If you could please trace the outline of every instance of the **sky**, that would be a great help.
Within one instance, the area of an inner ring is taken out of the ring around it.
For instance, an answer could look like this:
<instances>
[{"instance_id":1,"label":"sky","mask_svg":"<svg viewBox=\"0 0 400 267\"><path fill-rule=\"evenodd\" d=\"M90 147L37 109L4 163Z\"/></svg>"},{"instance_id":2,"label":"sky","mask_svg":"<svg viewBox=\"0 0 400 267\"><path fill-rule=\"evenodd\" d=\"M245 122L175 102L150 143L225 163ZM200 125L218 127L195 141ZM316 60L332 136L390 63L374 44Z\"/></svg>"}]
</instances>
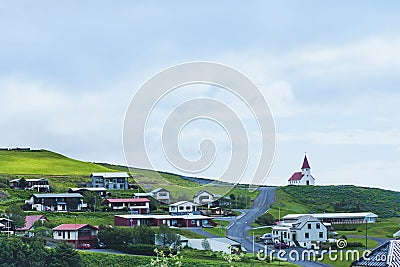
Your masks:
<instances>
[{"instance_id":1,"label":"sky","mask_svg":"<svg viewBox=\"0 0 400 267\"><path fill-rule=\"evenodd\" d=\"M218 62L235 68L251 79L265 96L274 118L276 133L275 157L265 184L285 185L293 172L299 171L306 151L317 185L350 184L400 190L400 118L398 114L400 71L400 2L394 1L294 1L253 1L249 2L215 1L188 2L184 1L120 1L112 3L108 1L40 1L0 1L0 147L25 147L49 149L79 160L125 164L122 139L125 114L129 104L140 86L148 79L165 68L185 62L198 61ZM192 126L182 138L181 150L189 159L199 157L198 144L205 135L214 135L217 144L227 136L219 126L206 123ZM160 104L159 109L171 106L177 98L202 96L226 100L228 105L240 109L240 101L231 99L219 88L198 86L166 99ZM167 164L157 145L149 146L149 153L154 156L155 169L175 172L174 167ZM221 171L229 160L229 144L222 142L220 157L214 162ZM155 118L150 131L163 128ZM203 175L212 178L214 173L210 172Z\"/></svg>"}]
</instances>

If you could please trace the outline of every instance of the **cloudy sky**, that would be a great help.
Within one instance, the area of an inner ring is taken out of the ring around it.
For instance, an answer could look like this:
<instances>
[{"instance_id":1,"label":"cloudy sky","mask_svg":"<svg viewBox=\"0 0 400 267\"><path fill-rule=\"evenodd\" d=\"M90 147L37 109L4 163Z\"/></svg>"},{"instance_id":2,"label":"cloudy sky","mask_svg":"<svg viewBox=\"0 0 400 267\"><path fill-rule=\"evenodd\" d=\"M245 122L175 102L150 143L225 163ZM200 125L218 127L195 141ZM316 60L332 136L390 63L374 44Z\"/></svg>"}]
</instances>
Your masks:
<instances>
[{"instance_id":1,"label":"cloudy sky","mask_svg":"<svg viewBox=\"0 0 400 267\"><path fill-rule=\"evenodd\" d=\"M179 1L120 1L112 3L105 1L72 2L68 1L27 1L23 2L1 1L0 6L0 147L26 146L49 149L81 160L124 164L122 137L125 112L136 91L149 77L170 66L189 61L211 61L226 64L241 71L254 81L266 97L274 116L276 131L276 145L275 158L267 183L277 185L285 184L292 173L300 168L305 151L318 184L354 184L400 190L400 118L398 109L400 102L400 15L400 3L393 1L258 1L240 4L229 1L202 1L198 3ZM190 136L200 136L219 127L193 125ZM211 97L213 90L191 90L190 97L198 93ZM162 162L163 157L158 155L159 169L174 171ZM192 140L183 139L182 150L189 150ZM218 128L216 136L225 137ZM224 156L217 164L227 163ZM164 105L169 106L166 98Z\"/></svg>"}]
</instances>

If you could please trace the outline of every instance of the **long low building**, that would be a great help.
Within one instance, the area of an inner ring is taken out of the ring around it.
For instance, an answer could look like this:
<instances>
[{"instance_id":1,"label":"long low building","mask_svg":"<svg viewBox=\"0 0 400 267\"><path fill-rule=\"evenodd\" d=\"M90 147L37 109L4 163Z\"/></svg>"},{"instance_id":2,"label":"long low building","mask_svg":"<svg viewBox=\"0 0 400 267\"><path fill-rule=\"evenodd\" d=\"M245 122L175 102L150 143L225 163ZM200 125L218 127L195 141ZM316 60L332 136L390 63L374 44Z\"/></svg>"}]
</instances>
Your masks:
<instances>
[{"instance_id":1,"label":"long low building","mask_svg":"<svg viewBox=\"0 0 400 267\"><path fill-rule=\"evenodd\" d=\"M154 226L158 226L164 224L168 226L183 227L192 227L213 226L214 224L211 217L200 215L189 214L187 215L163 215L141 214L134 214L130 215L129 214L125 215L114 215L114 226L136 226L143 225Z\"/></svg>"},{"instance_id":2,"label":"long low building","mask_svg":"<svg viewBox=\"0 0 400 267\"><path fill-rule=\"evenodd\" d=\"M297 220L301 217L307 215L312 215L313 217L318 219L325 223L338 224L359 224L367 222L368 223L372 223L376 222L378 215L371 212L361 212L357 213L330 213L308 214L289 214L283 217L284 222L293 222Z\"/></svg>"}]
</instances>

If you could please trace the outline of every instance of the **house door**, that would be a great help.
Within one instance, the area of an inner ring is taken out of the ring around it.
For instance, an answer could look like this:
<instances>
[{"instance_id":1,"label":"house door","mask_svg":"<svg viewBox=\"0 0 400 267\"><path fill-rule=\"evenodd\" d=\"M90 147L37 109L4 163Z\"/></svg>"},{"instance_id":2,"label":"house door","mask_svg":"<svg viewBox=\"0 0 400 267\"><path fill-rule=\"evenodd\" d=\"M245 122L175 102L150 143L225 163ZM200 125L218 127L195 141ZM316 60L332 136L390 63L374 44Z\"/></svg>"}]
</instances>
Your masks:
<instances>
[{"instance_id":1,"label":"house door","mask_svg":"<svg viewBox=\"0 0 400 267\"><path fill-rule=\"evenodd\" d=\"M309 181L307 179L306 184L307 185L309 185Z\"/></svg>"},{"instance_id":2,"label":"house door","mask_svg":"<svg viewBox=\"0 0 400 267\"><path fill-rule=\"evenodd\" d=\"M296 238L296 233L293 233L292 235L292 239L293 241L297 241Z\"/></svg>"}]
</instances>

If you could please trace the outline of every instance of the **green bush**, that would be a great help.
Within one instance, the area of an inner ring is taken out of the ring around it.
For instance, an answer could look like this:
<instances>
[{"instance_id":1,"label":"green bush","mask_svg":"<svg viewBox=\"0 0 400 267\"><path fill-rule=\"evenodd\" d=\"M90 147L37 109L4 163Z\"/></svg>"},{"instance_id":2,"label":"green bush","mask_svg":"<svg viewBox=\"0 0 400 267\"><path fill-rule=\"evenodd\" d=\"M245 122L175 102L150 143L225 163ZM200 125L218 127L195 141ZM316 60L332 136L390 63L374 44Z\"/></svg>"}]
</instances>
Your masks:
<instances>
[{"instance_id":1,"label":"green bush","mask_svg":"<svg viewBox=\"0 0 400 267\"><path fill-rule=\"evenodd\" d=\"M255 220L255 222L261 225L272 225L275 221L274 216L269 213L265 213L259 217Z\"/></svg>"}]
</instances>

